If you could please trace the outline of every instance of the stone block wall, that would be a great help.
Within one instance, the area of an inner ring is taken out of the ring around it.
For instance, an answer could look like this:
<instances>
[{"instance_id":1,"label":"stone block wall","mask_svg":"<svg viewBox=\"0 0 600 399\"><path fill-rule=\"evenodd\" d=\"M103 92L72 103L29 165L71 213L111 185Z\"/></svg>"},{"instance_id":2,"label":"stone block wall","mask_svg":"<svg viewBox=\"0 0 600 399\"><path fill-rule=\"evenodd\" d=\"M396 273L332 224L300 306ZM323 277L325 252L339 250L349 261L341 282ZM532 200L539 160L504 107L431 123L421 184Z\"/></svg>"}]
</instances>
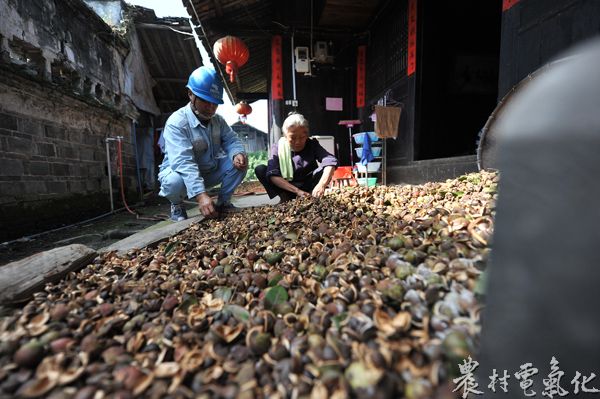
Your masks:
<instances>
[{"instance_id":1,"label":"stone block wall","mask_svg":"<svg viewBox=\"0 0 600 399\"><path fill-rule=\"evenodd\" d=\"M105 138L123 136L124 183L129 200L135 202L137 185L135 165L135 150L132 144L131 119L99 106L95 106L16 76L1 76L0 81L0 92L4 101L0 105L0 227L0 242L12 239L83 220L110 211ZM115 204L121 206L117 168L117 142L110 142L110 154Z\"/></svg>"}]
</instances>

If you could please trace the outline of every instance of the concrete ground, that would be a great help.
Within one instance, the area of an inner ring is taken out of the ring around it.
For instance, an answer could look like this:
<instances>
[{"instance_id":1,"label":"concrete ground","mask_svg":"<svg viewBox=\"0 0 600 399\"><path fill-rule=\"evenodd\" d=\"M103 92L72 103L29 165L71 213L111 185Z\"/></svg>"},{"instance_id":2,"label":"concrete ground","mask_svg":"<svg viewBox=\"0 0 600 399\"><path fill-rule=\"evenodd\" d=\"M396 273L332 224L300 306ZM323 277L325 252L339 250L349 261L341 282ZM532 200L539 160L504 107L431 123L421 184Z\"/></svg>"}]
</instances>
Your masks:
<instances>
[{"instance_id":1,"label":"concrete ground","mask_svg":"<svg viewBox=\"0 0 600 399\"><path fill-rule=\"evenodd\" d=\"M63 228L59 230L0 244L0 266L46 250L71 244L82 244L101 252L108 250L126 251L131 248L143 246L144 242L155 242L168 237L186 228L193 222L202 220L197 206L194 202L186 201L185 205L189 218L184 221L175 223L169 220L163 220L170 215L170 205L165 198L155 197L147 200L144 206L136 207L135 211L141 214L141 219L125 211L119 212L99 219ZM252 207L272 205L279 203L279 197L271 201L265 193L232 197L232 203L240 207Z\"/></svg>"}]
</instances>

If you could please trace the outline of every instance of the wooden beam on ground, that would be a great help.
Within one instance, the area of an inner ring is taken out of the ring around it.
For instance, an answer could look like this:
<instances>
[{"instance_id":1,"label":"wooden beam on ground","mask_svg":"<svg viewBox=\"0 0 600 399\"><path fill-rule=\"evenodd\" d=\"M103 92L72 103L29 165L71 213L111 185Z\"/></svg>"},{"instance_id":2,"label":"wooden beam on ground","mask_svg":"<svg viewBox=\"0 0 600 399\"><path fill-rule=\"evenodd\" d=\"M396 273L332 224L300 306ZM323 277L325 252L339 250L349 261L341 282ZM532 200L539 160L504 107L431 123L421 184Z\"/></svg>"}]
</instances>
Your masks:
<instances>
[{"instance_id":1,"label":"wooden beam on ground","mask_svg":"<svg viewBox=\"0 0 600 399\"><path fill-rule=\"evenodd\" d=\"M116 251L118 255L123 255L127 253L127 251L137 248L138 249L154 245L169 238L174 235L187 228L193 223L202 220L202 216L192 217L183 221L174 223L169 221L162 222L158 225L149 230L147 229L126 238L100 250L100 252L109 252Z\"/></svg>"},{"instance_id":2,"label":"wooden beam on ground","mask_svg":"<svg viewBox=\"0 0 600 399\"><path fill-rule=\"evenodd\" d=\"M0 267L0 305L7 305L24 301L30 298L32 294L43 289L47 283L59 281L70 272L78 271L89 264L97 255L96 251L84 245L78 244L72 244L36 254L26 258Z\"/></svg>"}]
</instances>

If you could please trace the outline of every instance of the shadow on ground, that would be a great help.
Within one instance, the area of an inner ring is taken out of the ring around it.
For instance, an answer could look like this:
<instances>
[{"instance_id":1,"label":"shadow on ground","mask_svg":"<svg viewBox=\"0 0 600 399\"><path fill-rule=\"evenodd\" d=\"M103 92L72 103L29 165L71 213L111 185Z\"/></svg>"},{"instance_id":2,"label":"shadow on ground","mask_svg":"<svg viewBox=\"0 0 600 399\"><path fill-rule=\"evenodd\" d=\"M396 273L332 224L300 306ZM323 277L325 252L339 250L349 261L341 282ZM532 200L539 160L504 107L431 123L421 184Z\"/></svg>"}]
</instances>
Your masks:
<instances>
[{"instance_id":1,"label":"shadow on ground","mask_svg":"<svg viewBox=\"0 0 600 399\"><path fill-rule=\"evenodd\" d=\"M56 226L59 230L30 236L0 244L0 265L16 261L40 252L71 244L82 244L96 250L107 247L123 239L143 230L163 226L170 223L170 203L165 199L155 194L150 197L146 198L143 204L131 208L140 215L134 215L125 210L95 220L91 219L87 222L82 222L69 226ZM260 190L253 181L239 187L233 200L235 204L243 207L264 205L278 203L269 199L266 195L260 195ZM198 208L193 201L185 201L184 205L190 218L198 215ZM217 189L212 189L208 194L216 195Z\"/></svg>"},{"instance_id":2,"label":"shadow on ground","mask_svg":"<svg viewBox=\"0 0 600 399\"><path fill-rule=\"evenodd\" d=\"M143 205L134 207L140 218L123 210L96 220L80 223L70 226L57 226L60 230L30 237L26 237L6 243L0 244L0 265L15 261L39 252L70 244L82 244L94 249L100 249L120 240L137 232L145 229L168 217L170 212L170 205L166 199L156 196L146 199ZM186 206L192 207L193 205L186 204Z\"/></svg>"}]
</instances>

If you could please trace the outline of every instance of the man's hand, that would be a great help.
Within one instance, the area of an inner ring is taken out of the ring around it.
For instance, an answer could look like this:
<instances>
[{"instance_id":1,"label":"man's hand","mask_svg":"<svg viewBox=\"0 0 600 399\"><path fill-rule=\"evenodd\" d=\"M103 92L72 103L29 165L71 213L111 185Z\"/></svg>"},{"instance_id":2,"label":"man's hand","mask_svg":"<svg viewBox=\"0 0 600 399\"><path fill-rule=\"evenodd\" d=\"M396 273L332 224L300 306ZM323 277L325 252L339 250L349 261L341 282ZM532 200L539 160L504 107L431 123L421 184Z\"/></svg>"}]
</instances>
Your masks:
<instances>
[{"instance_id":1,"label":"man's hand","mask_svg":"<svg viewBox=\"0 0 600 399\"><path fill-rule=\"evenodd\" d=\"M312 196L317 197L317 198L322 196L324 193L326 188L327 187L321 184L317 184L314 188L312 192Z\"/></svg>"},{"instance_id":2,"label":"man's hand","mask_svg":"<svg viewBox=\"0 0 600 399\"><path fill-rule=\"evenodd\" d=\"M296 194L298 198L306 197L310 197L311 195L311 194L302 190L298 190L295 194Z\"/></svg>"},{"instance_id":3,"label":"man's hand","mask_svg":"<svg viewBox=\"0 0 600 399\"><path fill-rule=\"evenodd\" d=\"M196 198L199 205L199 209L203 216L207 218L213 218L218 216L212 201L210 197L206 193L198 194Z\"/></svg>"},{"instance_id":4,"label":"man's hand","mask_svg":"<svg viewBox=\"0 0 600 399\"><path fill-rule=\"evenodd\" d=\"M247 158L246 154L242 153L239 153L234 156L233 160L233 164L236 169L240 170L244 170L246 169L248 165Z\"/></svg>"}]
</instances>

